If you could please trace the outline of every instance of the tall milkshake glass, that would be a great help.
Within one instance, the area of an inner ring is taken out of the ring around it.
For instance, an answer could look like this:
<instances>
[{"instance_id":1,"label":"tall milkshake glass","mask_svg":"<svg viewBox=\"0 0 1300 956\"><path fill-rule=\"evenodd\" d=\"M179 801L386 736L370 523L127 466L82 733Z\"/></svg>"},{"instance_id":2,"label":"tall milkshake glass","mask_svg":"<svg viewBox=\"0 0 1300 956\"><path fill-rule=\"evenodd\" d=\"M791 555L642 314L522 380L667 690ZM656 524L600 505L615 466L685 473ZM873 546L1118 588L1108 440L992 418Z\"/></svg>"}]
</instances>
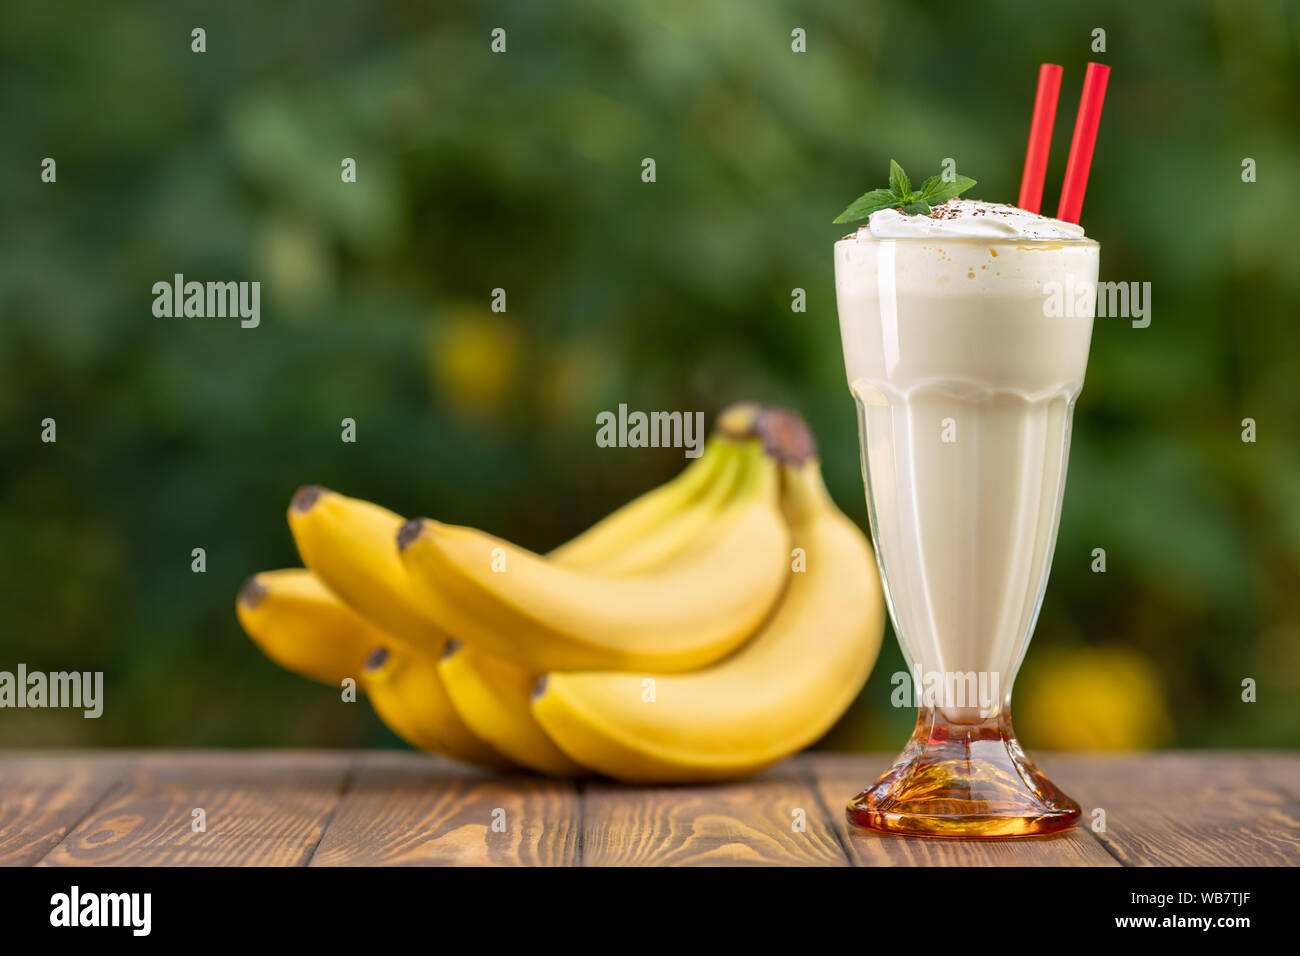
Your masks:
<instances>
[{"instance_id":1,"label":"tall milkshake glass","mask_svg":"<svg viewBox=\"0 0 1300 956\"><path fill-rule=\"evenodd\" d=\"M871 525L892 622L908 663L919 714L914 734L891 768L848 805L850 821L873 829L932 836L985 837L1034 835L1069 828L1079 819L1079 807L1030 763L1014 736L1009 711L1012 685L1038 618L1053 555L1064 488L1073 408L1083 382L1093 320L1099 249L1080 227L1005 206L955 199L926 216L886 210L834 246L837 298L848 381L857 405Z\"/></svg>"}]
</instances>

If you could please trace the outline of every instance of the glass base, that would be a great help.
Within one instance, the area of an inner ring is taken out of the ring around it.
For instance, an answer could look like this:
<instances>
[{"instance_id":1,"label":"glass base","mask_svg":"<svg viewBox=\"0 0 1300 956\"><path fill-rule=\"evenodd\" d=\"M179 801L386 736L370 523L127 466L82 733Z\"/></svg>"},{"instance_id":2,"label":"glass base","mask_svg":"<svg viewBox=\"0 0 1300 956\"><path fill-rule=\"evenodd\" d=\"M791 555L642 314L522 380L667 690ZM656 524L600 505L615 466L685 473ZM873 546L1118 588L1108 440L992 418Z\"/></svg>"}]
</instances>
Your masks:
<instances>
[{"instance_id":1,"label":"glass base","mask_svg":"<svg viewBox=\"0 0 1300 956\"><path fill-rule=\"evenodd\" d=\"M1074 826L1080 817L1080 807L1051 783L1023 753L1006 714L986 718L946 715L938 709L922 708L913 737L888 771L848 804L847 815L851 824L874 830L918 836L980 839L1033 836L1058 832Z\"/></svg>"}]
</instances>

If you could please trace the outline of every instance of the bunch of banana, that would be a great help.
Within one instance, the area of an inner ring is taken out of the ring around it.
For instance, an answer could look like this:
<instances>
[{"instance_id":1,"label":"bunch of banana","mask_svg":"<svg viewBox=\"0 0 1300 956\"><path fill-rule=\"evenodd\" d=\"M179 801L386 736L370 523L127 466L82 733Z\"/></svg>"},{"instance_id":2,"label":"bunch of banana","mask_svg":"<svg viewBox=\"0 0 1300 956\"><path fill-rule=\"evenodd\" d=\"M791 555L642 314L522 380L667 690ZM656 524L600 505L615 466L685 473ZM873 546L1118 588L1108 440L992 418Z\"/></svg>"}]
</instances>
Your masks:
<instances>
[{"instance_id":1,"label":"bunch of banana","mask_svg":"<svg viewBox=\"0 0 1300 956\"><path fill-rule=\"evenodd\" d=\"M879 649L884 610L869 544L857 527L838 511L825 490L811 437L798 415L743 404L724 412L702 455L676 478L630 503L544 557L480 531L423 519L409 520L372 504L314 487L299 490L289 508L289 523L307 570L268 571L249 580L238 601L240 622L269 657L291 670L328 683L355 676L384 722L411 745L491 767L517 766L560 777L596 771L623 780L659 782L726 779L746 775L812 743L844 712L862 686Z\"/></svg>"}]
</instances>

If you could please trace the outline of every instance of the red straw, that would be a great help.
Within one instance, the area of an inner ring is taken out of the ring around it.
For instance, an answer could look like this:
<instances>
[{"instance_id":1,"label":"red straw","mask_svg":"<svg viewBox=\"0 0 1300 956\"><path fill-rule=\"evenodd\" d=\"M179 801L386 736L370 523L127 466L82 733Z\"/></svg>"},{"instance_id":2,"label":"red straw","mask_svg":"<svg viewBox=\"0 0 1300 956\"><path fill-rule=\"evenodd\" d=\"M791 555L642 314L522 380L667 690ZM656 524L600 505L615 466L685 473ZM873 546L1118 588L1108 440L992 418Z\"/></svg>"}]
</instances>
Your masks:
<instances>
[{"instance_id":1,"label":"red straw","mask_svg":"<svg viewBox=\"0 0 1300 956\"><path fill-rule=\"evenodd\" d=\"M1097 63L1088 63L1057 214L1057 218L1072 223L1079 223L1110 68Z\"/></svg>"},{"instance_id":2,"label":"red straw","mask_svg":"<svg viewBox=\"0 0 1300 956\"><path fill-rule=\"evenodd\" d=\"M1041 201L1055 115L1063 70L1060 65L1045 63L1040 66L1037 89L1018 203L1020 208L1036 213L1040 211Z\"/></svg>"}]
</instances>

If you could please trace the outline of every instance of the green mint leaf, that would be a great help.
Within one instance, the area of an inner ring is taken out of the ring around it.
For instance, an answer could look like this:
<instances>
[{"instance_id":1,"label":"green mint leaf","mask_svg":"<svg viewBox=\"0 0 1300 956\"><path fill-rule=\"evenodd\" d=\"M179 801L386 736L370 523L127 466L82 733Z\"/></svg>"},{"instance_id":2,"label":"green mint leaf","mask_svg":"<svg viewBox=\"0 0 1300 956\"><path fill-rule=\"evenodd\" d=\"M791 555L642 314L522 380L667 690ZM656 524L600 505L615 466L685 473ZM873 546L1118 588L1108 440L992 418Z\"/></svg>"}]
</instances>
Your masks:
<instances>
[{"instance_id":1,"label":"green mint leaf","mask_svg":"<svg viewBox=\"0 0 1300 956\"><path fill-rule=\"evenodd\" d=\"M923 197L927 202L936 205L956 197L976 184L976 181L969 177L957 175L953 182L939 182L928 194L923 187Z\"/></svg>"},{"instance_id":2,"label":"green mint leaf","mask_svg":"<svg viewBox=\"0 0 1300 956\"><path fill-rule=\"evenodd\" d=\"M929 215L933 207L957 196L976 185L976 181L966 176L956 176L952 182L945 182L941 175L930 176L921 185L920 190L913 190L905 172L896 161L890 160L889 188L874 189L862 195L832 221L836 223L850 222L868 218L875 212L885 209L897 208L910 215Z\"/></svg>"},{"instance_id":3,"label":"green mint leaf","mask_svg":"<svg viewBox=\"0 0 1300 956\"><path fill-rule=\"evenodd\" d=\"M904 201L911 191L910 181L901 166L895 161L891 159L890 164L889 184L892 191L898 195Z\"/></svg>"},{"instance_id":4,"label":"green mint leaf","mask_svg":"<svg viewBox=\"0 0 1300 956\"><path fill-rule=\"evenodd\" d=\"M920 196L923 198L933 195L943 183L941 175L934 175L927 178L922 184L920 188Z\"/></svg>"},{"instance_id":5,"label":"green mint leaf","mask_svg":"<svg viewBox=\"0 0 1300 956\"><path fill-rule=\"evenodd\" d=\"M873 213L882 209L891 208L898 205L898 199L889 189L876 189L862 195L852 203L839 215L833 221L837 223L849 222L868 218Z\"/></svg>"}]
</instances>

